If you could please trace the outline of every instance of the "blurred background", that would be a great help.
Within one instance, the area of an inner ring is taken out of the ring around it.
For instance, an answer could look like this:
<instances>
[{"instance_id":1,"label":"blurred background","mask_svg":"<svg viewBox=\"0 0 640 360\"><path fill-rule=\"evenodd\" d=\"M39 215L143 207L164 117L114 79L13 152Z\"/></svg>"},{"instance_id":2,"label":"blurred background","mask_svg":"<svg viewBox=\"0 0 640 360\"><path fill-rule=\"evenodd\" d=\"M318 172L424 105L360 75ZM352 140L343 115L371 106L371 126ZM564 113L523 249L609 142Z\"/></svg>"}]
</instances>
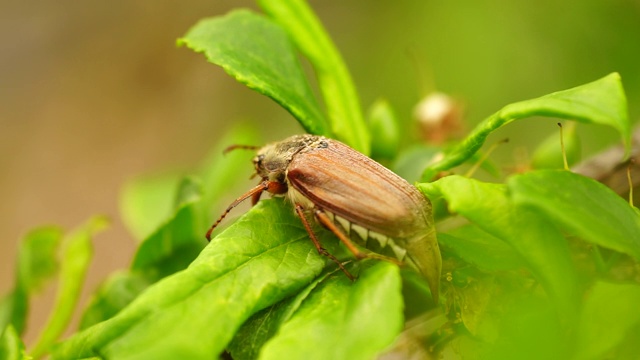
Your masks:
<instances>
[{"instance_id":1,"label":"blurred background","mask_svg":"<svg viewBox=\"0 0 640 360\"><path fill-rule=\"evenodd\" d=\"M302 131L290 115L266 98L243 87L201 56L174 44L199 18L223 14L236 7L257 8L252 1L208 0L176 1L87 1L25 2L0 0L0 33L4 34L0 60L0 260L0 295L12 289L17 242L31 227L52 223L71 229L95 214L107 214L114 225L94 239L96 255L85 290L89 294L111 271L128 266L136 245L119 218L119 197L125 181L141 174L169 171L188 171L196 166L234 123L250 122L269 141ZM378 0L319 0L310 2L336 43L352 73L364 110L379 97L387 97L403 121L411 119L414 105L429 91L440 90L457 98L463 104L467 129L509 102L531 98L590 82L614 71L620 72L628 96L630 117L635 121L640 113L640 0L537 1L533 2L461 0L454 2L419 0L384 1ZM512 140L496 152L506 163L513 162L514 147L533 147L557 129L553 120L516 122L494 136ZM616 134L608 128L579 126L585 156L616 142ZM27 343L45 315L54 292L50 288L35 301Z\"/></svg>"}]
</instances>

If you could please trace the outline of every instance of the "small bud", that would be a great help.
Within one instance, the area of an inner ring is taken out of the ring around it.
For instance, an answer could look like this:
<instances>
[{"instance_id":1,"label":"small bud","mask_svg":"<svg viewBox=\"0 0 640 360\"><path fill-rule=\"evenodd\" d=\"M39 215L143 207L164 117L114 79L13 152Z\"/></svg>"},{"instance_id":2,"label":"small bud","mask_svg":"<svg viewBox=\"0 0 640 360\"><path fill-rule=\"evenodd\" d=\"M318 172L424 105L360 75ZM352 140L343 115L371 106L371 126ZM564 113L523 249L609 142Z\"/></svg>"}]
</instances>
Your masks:
<instances>
[{"instance_id":1,"label":"small bud","mask_svg":"<svg viewBox=\"0 0 640 360\"><path fill-rule=\"evenodd\" d=\"M433 144L441 144L450 139L455 138L462 128L462 110L460 104L448 95L440 92L434 92L427 96L414 107L414 117L417 119L420 126L423 138L427 141Z\"/></svg>"},{"instance_id":2,"label":"small bud","mask_svg":"<svg viewBox=\"0 0 640 360\"><path fill-rule=\"evenodd\" d=\"M393 159L397 155L400 139L398 124L397 118L393 109L389 103L383 99L379 99L371 105L368 115L369 124L372 136L372 158L388 160Z\"/></svg>"}]
</instances>

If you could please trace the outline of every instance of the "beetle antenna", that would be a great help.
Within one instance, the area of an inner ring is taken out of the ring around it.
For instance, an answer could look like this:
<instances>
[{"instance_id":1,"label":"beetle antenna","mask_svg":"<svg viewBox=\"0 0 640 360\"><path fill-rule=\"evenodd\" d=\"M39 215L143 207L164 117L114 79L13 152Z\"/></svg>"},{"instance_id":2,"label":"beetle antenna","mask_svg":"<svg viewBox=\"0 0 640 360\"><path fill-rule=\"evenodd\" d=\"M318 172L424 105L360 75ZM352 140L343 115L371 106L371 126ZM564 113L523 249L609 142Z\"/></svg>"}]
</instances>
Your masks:
<instances>
[{"instance_id":1,"label":"beetle antenna","mask_svg":"<svg viewBox=\"0 0 640 360\"><path fill-rule=\"evenodd\" d=\"M211 227L206 234L206 239L211 242L211 234L213 231L232 209L247 199L261 193L269 188L269 181L263 181L258 185L247 192L238 198L230 204L220 217Z\"/></svg>"},{"instance_id":2,"label":"beetle antenna","mask_svg":"<svg viewBox=\"0 0 640 360\"><path fill-rule=\"evenodd\" d=\"M250 150L256 150L260 149L260 146L249 145L235 144L229 146L223 150L223 155L225 155L229 152L233 150L239 149Z\"/></svg>"}]
</instances>

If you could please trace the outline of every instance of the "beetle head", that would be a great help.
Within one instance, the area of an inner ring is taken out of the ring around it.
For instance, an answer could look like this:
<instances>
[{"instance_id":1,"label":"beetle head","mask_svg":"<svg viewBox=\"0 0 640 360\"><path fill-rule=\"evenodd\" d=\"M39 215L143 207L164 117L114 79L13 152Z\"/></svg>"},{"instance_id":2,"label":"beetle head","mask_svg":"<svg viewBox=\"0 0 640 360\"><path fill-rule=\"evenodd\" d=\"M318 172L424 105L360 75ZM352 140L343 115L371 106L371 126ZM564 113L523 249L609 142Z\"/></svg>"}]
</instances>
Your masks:
<instances>
[{"instance_id":1,"label":"beetle head","mask_svg":"<svg viewBox=\"0 0 640 360\"><path fill-rule=\"evenodd\" d=\"M308 135L296 135L279 142L269 144L259 149L253 160L257 175L266 180L277 181L281 183L285 183L286 172L289 164L295 155L306 148L317 140L318 136Z\"/></svg>"}]
</instances>

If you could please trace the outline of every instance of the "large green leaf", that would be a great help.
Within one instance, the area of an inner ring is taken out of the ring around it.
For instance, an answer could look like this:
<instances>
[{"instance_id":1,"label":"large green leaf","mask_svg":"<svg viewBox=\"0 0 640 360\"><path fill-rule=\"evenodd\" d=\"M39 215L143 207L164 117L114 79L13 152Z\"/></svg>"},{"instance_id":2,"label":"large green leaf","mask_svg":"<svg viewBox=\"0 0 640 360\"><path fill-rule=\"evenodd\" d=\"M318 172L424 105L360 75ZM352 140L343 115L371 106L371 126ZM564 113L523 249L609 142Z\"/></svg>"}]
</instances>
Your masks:
<instances>
[{"instance_id":1,"label":"large green leaf","mask_svg":"<svg viewBox=\"0 0 640 360\"><path fill-rule=\"evenodd\" d=\"M624 340L640 323L640 313L637 308L640 301L640 286L636 284L618 284L603 282L597 282L589 292L585 300L579 321L576 325L577 337L577 343L575 347L575 359L587 360L589 359L618 358L612 350ZM640 346L635 342L635 357L640 350Z\"/></svg>"},{"instance_id":2,"label":"large green leaf","mask_svg":"<svg viewBox=\"0 0 640 360\"><path fill-rule=\"evenodd\" d=\"M12 324L15 331L20 334L24 331L29 305L29 296L41 288L44 282L48 281L56 274L58 269L57 252L63 233L59 227L51 226L44 226L31 231L21 240L17 254L16 280L13 291L0 300L0 331L4 330L8 324Z\"/></svg>"},{"instance_id":3,"label":"large green leaf","mask_svg":"<svg viewBox=\"0 0 640 360\"><path fill-rule=\"evenodd\" d=\"M293 214L291 208L280 201L275 199L262 201L244 216L214 239L188 268L162 280L150 287L113 318L86 329L64 342L54 353L54 359L62 359L95 356L123 359L174 359L178 358L209 359L221 353L241 324L252 314L277 302L301 289L313 279L323 268L326 259L319 255L299 221Z\"/></svg>"},{"instance_id":4,"label":"large green leaf","mask_svg":"<svg viewBox=\"0 0 640 360\"><path fill-rule=\"evenodd\" d=\"M288 34L280 27L269 19L247 10L235 10L225 16L203 19L190 29L184 37L178 40L178 44L186 46L205 55L208 61L220 66L230 75L243 84L273 99L290 112L309 133L327 135L329 131L300 64Z\"/></svg>"},{"instance_id":5,"label":"large green leaf","mask_svg":"<svg viewBox=\"0 0 640 360\"><path fill-rule=\"evenodd\" d=\"M442 197L446 199L450 210L463 216L483 230L509 244L528 264L530 269L554 300L564 314L570 318L574 316L578 293L577 278L570 255L567 243L562 234L551 222L527 209L516 205L508 196L505 185L485 183L456 175L443 178L433 183L418 184L418 188L431 199Z\"/></svg>"},{"instance_id":6,"label":"large green leaf","mask_svg":"<svg viewBox=\"0 0 640 360\"><path fill-rule=\"evenodd\" d=\"M160 227L145 239L139 247L129 269L112 275L97 289L82 317L81 329L112 317L128 304L149 285L164 277L184 269L195 259L206 244L203 234L206 227L199 219L198 197L192 198L177 208L174 215L163 223Z\"/></svg>"},{"instance_id":7,"label":"large green leaf","mask_svg":"<svg viewBox=\"0 0 640 360\"><path fill-rule=\"evenodd\" d=\"M79 328L81 330L112 317L132 301L145 289L152 283L148 276L138 272L132 272L128 271L119 271L110 275L107 280L103 282L93 295L81 318Z\"/></svg>"},{"instance_id":8,"label":"large green leaf","mask_svg":"<svg viewBox=\"0 0 640 360\"><path fill-rule=\"evenodd\" d=\"M37 358L49 352L50 348L62 334L68 325L78 302L82 288L93 254L92 237L107 226L108 222L105 217L94 217L85 224L65 237L61 263L59 284L55 301L48 320L30 352L33 357Z\"/></svg>"},{"instance_id":9,"label":"large green leaf","mask_svg":"<svg viewBox=\"0 0 640 360\"><path fill-rule=\"evenodd\" d=\"M369 130L363 118L357 92L347 68L338 51L321 23L304 0L282 0L278 1L258 0L260 6L282 26L314 67L326 106L332 131L337 138L359 151L368 155L371 147Z\"/></svg>"},{"instance_id":10,"label":"large green leaf","mask_svg":"<svg viewBox=\"0 0 640 360\"><path fill-rule=\"evenodd\" d=\"M515 203L520 205L531 206L554 222L559 224L585 240L604 247L628 254L640 260L640 216L628 203L609 188L592 179L566 171L558 170L541 170L527 173L510 178L507 184Z\"/></svg>"},{"instance_id":11,"label":"large green leaf","mask_svg":"<svg viewBox=\"0 0 640 360\"><path fill-rule=\"evenodd\" d=\"M403 322L401 288L401 280L397 266L384 262L377 262L372 267L363 269L357 281L352 282L342 274L338 273L328 278L314 290L288 322L284 324L277 335L266 344L261 353L261 359L371 359L391 344L402 328Z\"/></svg>"},{"instance_id":12,"label":"large green leaf","mask_svg":"<svg viewBox=\"0 0 640 360\"><path fill-rule=\"evenodd\" d=\"M339 269L335 269L317 278L296 295L282 301L275 305L261 311L255 314L246 322L242 326L229 346L228 349L232 356L236 360L243 360L256 359L265 343L274 336L282 324L288 321L302 303L317 286L329 275Z\"/></svg>"},{"instance_id":13,"label":"large green leaf","mask_svg":"<svg viewBox=\"0 0 640 360\"><path fill-rule=\"evenodd\" d=\"M611 126L619 132L628 152L630 148L631 130L628 118L626 98L619 74L614 73L591 83L570 89L553 93L534 99L509 104L476 126L466 139L453 149L441 160L431 165L423 172L422 181L429 181L440 171L444 171L461 164L468 159L481 148L489 134L510 122L520 119L535 116L555 117L579 121L585 123Z\"/></svg>"},{"instance_id":14,"label":"large green leaf","mask_svg":"<svg viewBox=\"0 0 640 360\"><path fill-rule=\"evenodd\" d=\"M447 232L438 234L438 241L445 249L449 249L465 261L485 270L491 271L508 270L516 269L523 266L523 261L519 254L508 244L502 240L482 230L478 226L470 225L465 225Z\"/></svg>"},{"instance_id":15,"label":"large green leaf","mask_svg":"<svg viewBox=\"0 0 640 360\"><path fill-rule=\"evenodd\" d=\"M181 205L177 210L174 216L167 221L144 241L138 249L131 265L131 270L147 273L152 278L158 279L186 267L202 249L206 243L201 231L207 227L197 217L197 198Z\"/></svg>"}]
</instances>

